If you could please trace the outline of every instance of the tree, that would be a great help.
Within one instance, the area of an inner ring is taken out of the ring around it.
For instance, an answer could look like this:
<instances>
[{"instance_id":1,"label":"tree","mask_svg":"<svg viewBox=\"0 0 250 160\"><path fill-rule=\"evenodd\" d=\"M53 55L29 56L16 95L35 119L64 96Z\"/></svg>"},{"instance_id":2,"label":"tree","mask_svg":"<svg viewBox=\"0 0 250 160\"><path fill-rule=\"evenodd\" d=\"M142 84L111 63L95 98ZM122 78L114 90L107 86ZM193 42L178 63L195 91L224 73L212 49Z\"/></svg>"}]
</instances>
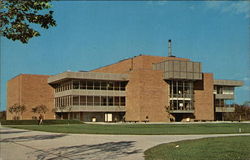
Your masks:
<instances>
[{"instance_id":1,"label":"tree","mask_svg":"<svg viewBox=\"0 0 250 160\"><path fill-rule=\"evenodd\" d=\"M72 106L67 106L63 104L58 106L55 108L51 110L55 112L58 111L60 111L61 115L60 116L61 119L63 119L62 113L65 111L66 111L70 112L72 108Z\"/></svg>"},{"instance_id":2,"label":"tree","mask_svg":"<svg viewBox=\"0 0 250 160\"><path fill-rule=\"evenodd\" d=\"M56 26L56 22L53 17L53 11L47 9L51 8L51 3L50 5L51 0L0 0L0 36L3 36L14 41L17 40L21 41L23 43L28 43L28 42L30 38L40 36L40 33L34 29L33 30L34 27L31 28L29 24L35 24L40 25L40 27L47 29L50 27Z\"/></svg>"},{"instance_id":3,"label":"tree","mask_svg":"<svg viewBox=\"0 0 250 160\"><path fill-rule=\"evenodd\" d=\"M48 111L48 110L47 106L42 104L43 105L39 105L33 108L32 107L32 112L35 113L39 114L43 114L44 119L45 119L45 115Z\"/></svg>"},{"instance_id":4,"label":"tree","mask_svg":"<svg viewBox=\"0 0 250 160\"><path fill-rule=\"evenodd\" d=\"M14 119L18 120L20 117L20 115L22 120L22 115L24 111L25 113L26 109L25 105L14 104L13 106L9 107L8 111L12 114L15 114Z\"/></svg>"}]
</instances>

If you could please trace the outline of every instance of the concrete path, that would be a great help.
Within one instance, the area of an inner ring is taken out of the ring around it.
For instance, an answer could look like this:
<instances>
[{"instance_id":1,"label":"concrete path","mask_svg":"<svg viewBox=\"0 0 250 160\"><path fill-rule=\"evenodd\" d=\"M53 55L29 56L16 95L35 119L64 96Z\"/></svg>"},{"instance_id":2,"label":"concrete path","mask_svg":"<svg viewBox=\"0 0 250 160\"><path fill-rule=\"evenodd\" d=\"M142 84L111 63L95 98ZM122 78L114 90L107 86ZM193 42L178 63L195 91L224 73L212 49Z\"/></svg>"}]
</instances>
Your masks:
<instances>
[{"instance_id":1,"label":"concrete path","mask_svg":"<svg viewBox=\"0 0 250 160\"><path fill-rule=\"evenodd\" d=\"M35 131L30 131L18 129L6 128L1 127L0 137L0 152L1 156L0 160L53 160L85 160L103 160L101 159L110 160L112 159L117 160L143 160L144 156L143 152L147 149L162 143L166 143L183 140L192 139L197 139L201 138L210 137L246 135L250 135L250 134L206 135L104 135L82 134L61 134L45 132Z\"/></svg>"}]
</instances>

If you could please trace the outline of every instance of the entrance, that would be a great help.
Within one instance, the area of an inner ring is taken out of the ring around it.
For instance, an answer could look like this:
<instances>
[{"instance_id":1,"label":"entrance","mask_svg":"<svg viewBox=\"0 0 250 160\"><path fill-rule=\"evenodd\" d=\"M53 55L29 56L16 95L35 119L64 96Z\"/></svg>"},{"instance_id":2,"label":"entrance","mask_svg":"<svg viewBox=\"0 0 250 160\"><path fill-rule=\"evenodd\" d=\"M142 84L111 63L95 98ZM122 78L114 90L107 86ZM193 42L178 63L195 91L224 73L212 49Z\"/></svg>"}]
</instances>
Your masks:
<instances>
[{"instance_id":1,"label":"entrance","mask_svg":"<svg viewBox=\"0 0 250 160\"><path fill-rule=\"evenodd\" d=\"M112 113L105 113L105 122L112 122Z\"/></svg>"}]
</instances>

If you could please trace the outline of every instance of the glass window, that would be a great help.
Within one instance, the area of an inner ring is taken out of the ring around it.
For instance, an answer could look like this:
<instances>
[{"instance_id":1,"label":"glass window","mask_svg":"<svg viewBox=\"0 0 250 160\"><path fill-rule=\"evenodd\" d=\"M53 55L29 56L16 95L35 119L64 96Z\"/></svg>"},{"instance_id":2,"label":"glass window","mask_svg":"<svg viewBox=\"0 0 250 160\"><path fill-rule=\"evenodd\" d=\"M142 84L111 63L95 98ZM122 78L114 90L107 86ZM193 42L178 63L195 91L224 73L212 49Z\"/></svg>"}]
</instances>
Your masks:
<instances>
[{"instance_id":1,"label":"glass window","mask_svg":"<svg viewBox=\"0 0 250 160\"><path fill-rule=\"evenodd\" d=\"M101 81L101 90L107 90L107 82L103 81Z\"/></svg>"},{"instance_id":2,"label":"glass window","mask_svg":"<svg viewBox=\"0 0 250 160\"><path fill-rule=\"evenodd\" d=\"M80 105L86 105L87 103L87 101L85 100L87 100L86 97L87 96L80 96Z\"/></svg>"},{"instance_id":3,"label":"glass window","mask_svg":"<svg viewBox=\"0 0 250 160\"><path fill-rule=\"evenodd\" d=\"M89 90L93 90L93 81L87 81L87 89Z\"/></svg>"},{"instance_id":4,"label":"glass window","mask_svg":"<svg viewBox=\"0 0 250 160\"><path fill-rule=\"evenodd\" d=\"M87 81L84 80L80 81L80 89L86 89L87 87L86 86L86 82Z\"/></svg>"},{"instance_id":5,"label":"glass window","mask_svg":"<svg viewBox=\"0 0 250 160\"><path fill-rule=\"evenodd\" d=\"M114 105L116 106L120 106L120 102L119 104L120 100L119 97L113 97L115 98L114 101Z\"/></svg>"},{"instance_id":6,"label":"glass window","mask_svg":"<svg viewBox=\"0 0 250 160\"><path fill-rule=\"evenodd\" d=\"M73 96L73 105L79 105L79 96Z\"/></svg>"},{"instance_id":7,"label":"glass window","mask_svg":"<svg viewBox=\"0 0 250 160\"><path fill-rule=\"evenodd\" d=\"M73 89L79 89L80 88L79 83L79 81L73 81Z\"/></svg>"},{"instance_id":8,"label":"glass window","mask_svg":"<svg viewBox=\"0 0 250 160\"><path fill-rule=\"evenodd\" d=\"M120 82L120 90L125 90L125 89L127 82Z\"/></svg>"},{"instance_id":9,"label":"glass window","mask_svg":"<svg viewBox=\"0 0 250 160\"><path fill-rule=\"evenodd\" d=\"M88 105L92 106L93 104L93 99L94 101L93 96L87 96L87 105Z\"/></svg>"},{"instance_id":10,"label":"glass window","mask_svg":"<svg viewBox=\"0 0 250 160\"><path fill-rule=\"evenodd\" d=\"M113 106L114 102L114 98L112 97L108 97L108 104L109 106Z\"/></svg>"},{"instance_id":11,"label":"glass window","mask_svg":"<svg viewBox=\"0 0 250 160\"><path fill-rule=\"evenodd\" d=\"M113 90L114 88L114 82L108 82L107 85L107 89L109 90Z\"/></svg>"},{"instance_id":12,"label":"glass window","mask_svg":"<svg viewBox=\"0 0 250 160\"><path fill-rule=\"evenodd\" d=\"M119 88L120 82L114 82L114 90L119 90Z\"/></svg>"},{"instance_id":13,"label":"glass window","mask_svg":"<svg viewBox=\"0 0 250 160\"><path fill-rule=\"evenodd\" d=\"M100 82L98 81L94 81L94 89L96 90L100 90Z\"/></svg>"},{"instance_id":14,"label":"glass window","mask_svg":"<svg viewBox=\"0 0 250 160\"><path fill-rule=\"evenodd\" d=\"M98 96L94 96L94 104L95 106L99 106L101 102L100 97Z\"/></svg>"},{"instance_id":15,"label":"glass window","mask_svg":"<svg viewBox=\"0 0 250 160\"><path fill-rule=\"evenodd\" d=\"M120 97L120 104L121 106L125 106L126 105L125 101L125 97Z\"/></svg>"},{"instance_id":16,"label":"glass window","mask_svg":"<svg viewBox=\"0 0 250 160\"><path fill-rule=\"evenodd\" d=\"M107 104L107 97L105 97L101 96L101 104L102 106L106 106Z\"/></svg>"}]
</instances>

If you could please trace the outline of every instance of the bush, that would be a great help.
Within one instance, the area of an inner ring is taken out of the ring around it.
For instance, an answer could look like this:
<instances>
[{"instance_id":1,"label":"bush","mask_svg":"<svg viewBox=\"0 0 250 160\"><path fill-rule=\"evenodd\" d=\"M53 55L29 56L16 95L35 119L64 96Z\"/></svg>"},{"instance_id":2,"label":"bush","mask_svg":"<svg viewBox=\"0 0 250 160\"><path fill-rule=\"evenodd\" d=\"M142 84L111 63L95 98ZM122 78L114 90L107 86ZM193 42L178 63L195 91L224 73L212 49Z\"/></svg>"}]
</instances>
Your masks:
<instances>
[{"instance_id":1,"label":"bush","mask_svg":"<svg viewBox=\"0 0 250 160\"><path fill-rule=\"evenodd\" d=\"M38 124L38 120L4 120L0 122L2 123L0 124L5 125L36 125ZM62 124L81 124L84 123L78 120L43 120L43 125L47 125Z\"/></svg>"}]
</instances>

